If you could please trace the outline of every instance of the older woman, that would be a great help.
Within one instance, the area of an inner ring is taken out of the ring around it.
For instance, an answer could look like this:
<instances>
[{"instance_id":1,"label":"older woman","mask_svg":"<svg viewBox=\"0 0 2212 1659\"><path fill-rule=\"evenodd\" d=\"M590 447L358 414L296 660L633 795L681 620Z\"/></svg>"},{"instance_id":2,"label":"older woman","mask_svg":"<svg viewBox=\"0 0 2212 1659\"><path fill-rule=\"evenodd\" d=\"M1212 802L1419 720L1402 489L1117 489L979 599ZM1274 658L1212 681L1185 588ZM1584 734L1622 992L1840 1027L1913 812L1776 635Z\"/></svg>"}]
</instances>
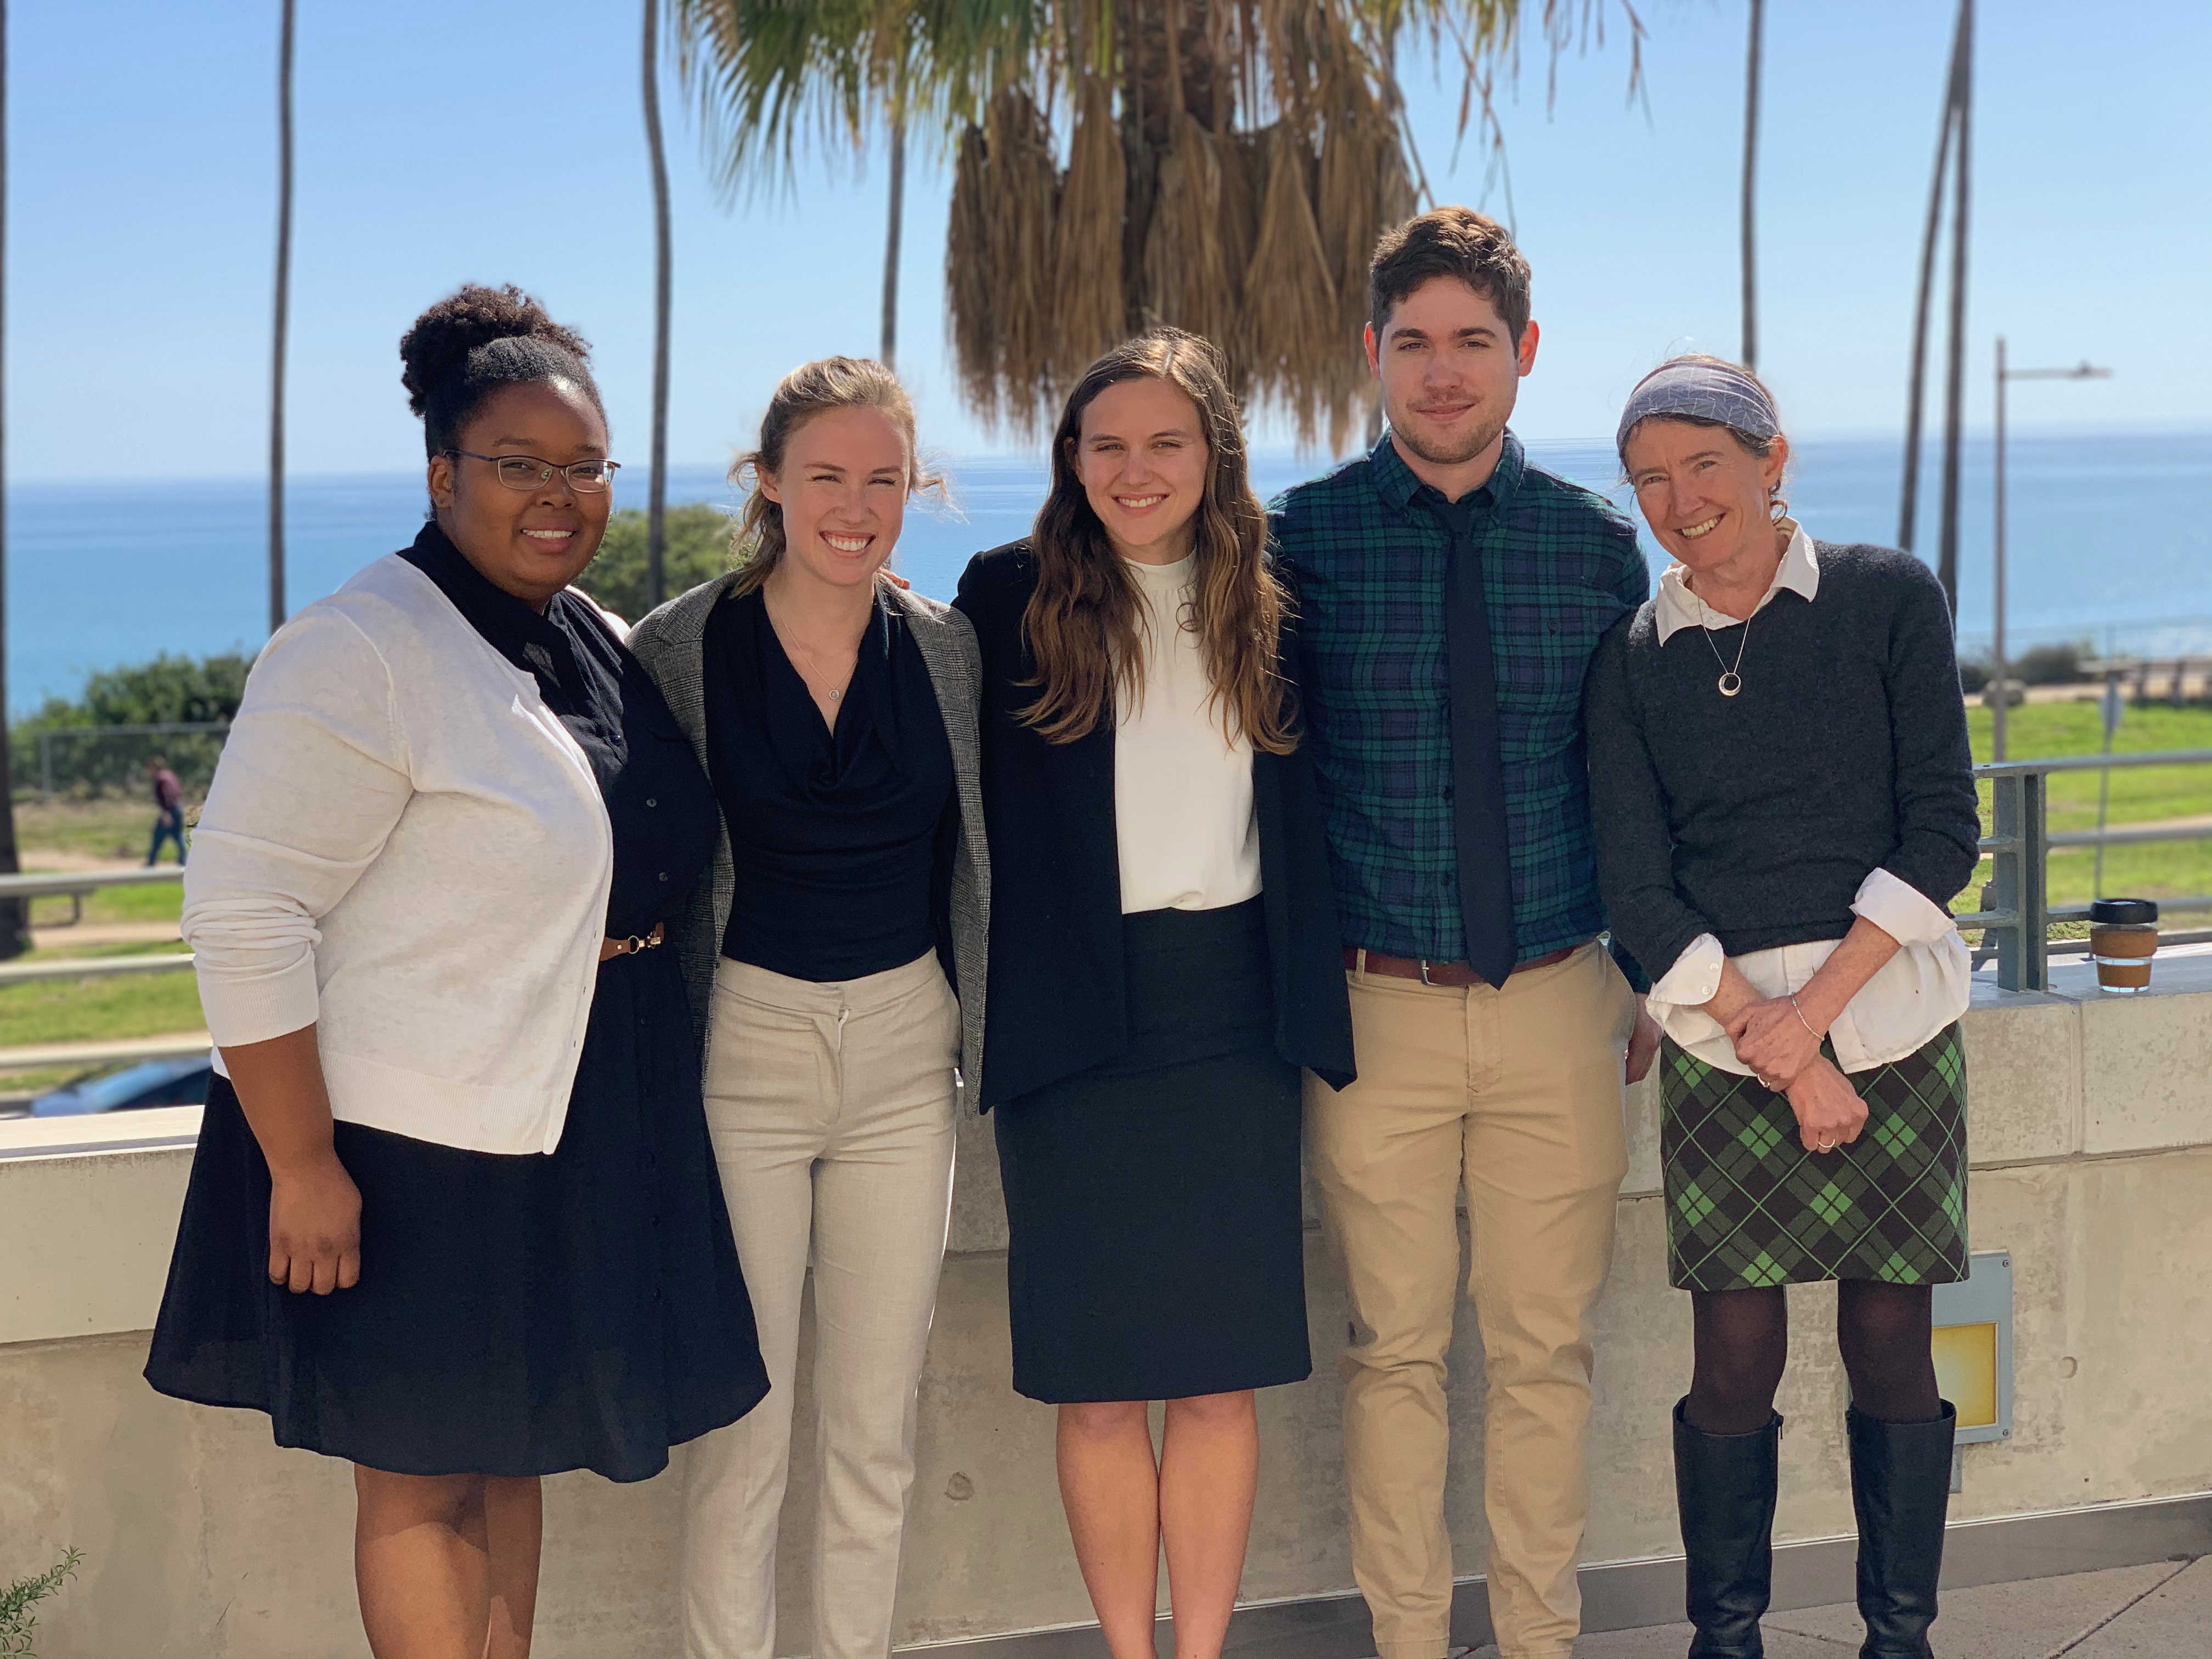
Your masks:
<instances>
[{"instance_id":1,"label":"older woman","mask_svg":"<svg viewBox=\"0 0 2212 1659\"><path fill-rule=\"evenodd\" d=\"M210 789L186 877L184 923L218 1058L146 1376L164 1394L270 1413L277 1442L351 1461L358 1504L355 1564L371 1650L408 1659L518 1659L528 1651L538 1569L541 1475L580 1468L634 1481L662 1469L670 1447L742 1417L768 1388L709 1147L680 973L664 941L713 846L713 797L668 708L603 612L568 586L599 548L611 507L606 421L581 341L519 292L467 287L424 313L402 342L405 385L424 425L431 516L409 548L377 562L279 629L258 659Z\"/></svg>"},{"instance_id":2,"label":"older woman","mask_svg":"<svg viewBox=\"0 0 2212 1659\"><path fill-rule=\"evenodd\" d=\"M1742 1659L1761 1653L1758 1621L1767 1603L1780 1419L1772 1410L1786 1349L1785 1285L1836 1280L1838 1341L1852 1395L1847 1418L1867 1659L1926 1659L1940 1565L1955 1413L1938 1397L1929 1346L1930 1286L1966 1276L1966 1079L1958 1019L1968 1004L1969 962L1946 907L1974 872L1979 823L1946 599L1927 568L1896 550L1817 542L1784 515L1780 488L1790 450L1766 389L1745 369L1708 357L1666 362L1635 388L1619 426L1620 458L1652 534L1675 559L1654 598L1607 635L1592 667L1587 708L1601 878L1616 932L1656 977L1650 1003L1665 1033L1659 1069L1672 1283L1693 1295L1695 1366L1691 1392L1674 1413L1677 1480L1696 1656Z\"/></svg>"},{"instance_id":3,"label":"older woman","mask_svg":"<svg viewBox=\"0 0 2212 1659\"><path fill-rule=\"evenodd\" d=\"M1060 1484L1081 1571L1115 1659L1152 1655L1158 1565L1164 1545L1179 1656L1219 1655L1244 1560L1258 1466L1255 1390L1309 1373L1300 1187L1300 1066L1348 1083L1352 1047L1337 920L1310 760L1301 744L1284 642L1294 611L1265 549L1265 516L1249 484L1240 416L1212 346L1178 330L1159 329L1106 353L1071 390L1050 447L1051 489L1028 539L975 556L956 603L975 623L985 671L984 799L997 872L986 1109L994 1109L1010 1231L1008 1274L1015 1389L1057 1407ZM1156 1457L1147 1421L1150 1401L1165 1401L1163 1448Z\"/></svg>"},{"instance_id":4,"label":"older woman","mask_svg":"<svg viewBox=\"0 0 2212 1659\"><path fill-rule=\"evenodd\" d=\"M882 363L833 356L792 370L770 397L757 447L736 471L753 485L739 531L742 565L667 604L639 625L635 641L710 774L721 809L714 878L690 903L677 940L702 1023L708 1120L775 1390L761 1411L694 1448L685 1467L684 1652L694 1659L768 1659L775 1651L777 1543L790 1452L802 1296L811 1266L817 1317L812 1381L819 1421L806 1437L820 1475L811 1580L817 1659L887 1659L915 1451L916 1398L946 1239L959 1085L979 1084L989 884L977 780L977 649L968 620L888 574L909 496L932 482L920 461L908 394Z\"/></svg>"}]
</instances>

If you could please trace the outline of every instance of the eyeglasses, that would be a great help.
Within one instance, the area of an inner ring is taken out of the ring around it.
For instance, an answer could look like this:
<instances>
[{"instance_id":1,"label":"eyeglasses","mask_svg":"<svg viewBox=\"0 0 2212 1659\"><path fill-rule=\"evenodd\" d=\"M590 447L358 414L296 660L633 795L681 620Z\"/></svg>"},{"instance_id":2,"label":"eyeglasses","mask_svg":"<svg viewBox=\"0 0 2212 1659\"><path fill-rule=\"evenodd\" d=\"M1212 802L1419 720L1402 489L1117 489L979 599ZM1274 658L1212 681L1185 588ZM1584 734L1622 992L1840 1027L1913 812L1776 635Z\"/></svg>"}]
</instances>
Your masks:
<instances>
[{"instance_id":1,"label":"eyeglasses","mask_svg":"<svg viewBox=\"0 0 2212 1659\"><path fill-rule=\"evenodd\" d=\"M500 483L514 490L528 491L542 487L557 472L565 475L571 489L582 493L597 493L607 489L620 464L604 459L587 459L562 466L528 455L491 455L448 449L445 454L483 460L491 464Z\"/></svg>"}]
</instances>

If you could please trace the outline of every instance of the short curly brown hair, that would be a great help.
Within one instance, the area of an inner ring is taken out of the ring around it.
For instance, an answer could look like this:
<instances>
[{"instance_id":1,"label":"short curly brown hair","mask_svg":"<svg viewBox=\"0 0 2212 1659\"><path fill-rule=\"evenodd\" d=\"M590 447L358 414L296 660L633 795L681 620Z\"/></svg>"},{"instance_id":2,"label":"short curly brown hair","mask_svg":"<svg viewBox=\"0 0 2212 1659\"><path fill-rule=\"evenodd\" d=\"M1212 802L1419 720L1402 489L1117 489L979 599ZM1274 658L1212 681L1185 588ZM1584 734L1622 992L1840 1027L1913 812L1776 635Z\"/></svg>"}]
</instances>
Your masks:
<instances>
[{"instance_id":1,"label":"short curly brown hair","mask_svg":"<svg viewBox=\"0 0 2212 1659\"><path fill-rule=\"evenodd\" d=\"M1530 270L1527 261L1504 228L1487 216L1463 206L1449 205L1434 208L1385 232L1376 245L1370 269L1370 323L1379 339L1397 305L1431 278L1444 276L1459 280L1493 305L1517 347L1530 315Z\"/></svg>"},{"instance_id":2,"label":"short curly brown hair","mask_svg":"<svg viewBox=\"0 0 2212 1659\"><path fill-rule=\"evenodd\" d=\"M605 406L588 365L589 344L575 331L554 322L537 301L511 283L496 289L471 283L427 308L400 341L404 384L413 411L423 419L426 452L432 458L451 450L471 416L493 395L507 386L547 380L563 380L577 387L605 420Z\"/></svg>"}]
</instances>

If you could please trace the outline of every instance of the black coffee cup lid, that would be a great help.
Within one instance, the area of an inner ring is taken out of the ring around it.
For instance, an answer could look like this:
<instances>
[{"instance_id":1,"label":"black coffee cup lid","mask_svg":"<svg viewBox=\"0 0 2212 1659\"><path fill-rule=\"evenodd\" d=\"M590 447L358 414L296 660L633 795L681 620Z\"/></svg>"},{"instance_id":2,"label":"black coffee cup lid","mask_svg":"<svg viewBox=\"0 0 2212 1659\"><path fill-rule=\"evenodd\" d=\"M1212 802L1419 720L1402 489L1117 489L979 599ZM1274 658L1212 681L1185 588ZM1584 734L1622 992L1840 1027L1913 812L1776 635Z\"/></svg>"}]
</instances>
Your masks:
<instances>
[{"instance_id":1,"label":"black coffee cup lid","mask_svg":"<svg viewBox=\"0 0 2212 1659\"><path fill-rule=\"evenodd\" d=\"M2154 923L2158 919L2158 906L2154 901L2125 898L2106 898L2094 901L2090 908L2092 922L2108 924L2135 924Z\"/></svg>"}]
</instances>

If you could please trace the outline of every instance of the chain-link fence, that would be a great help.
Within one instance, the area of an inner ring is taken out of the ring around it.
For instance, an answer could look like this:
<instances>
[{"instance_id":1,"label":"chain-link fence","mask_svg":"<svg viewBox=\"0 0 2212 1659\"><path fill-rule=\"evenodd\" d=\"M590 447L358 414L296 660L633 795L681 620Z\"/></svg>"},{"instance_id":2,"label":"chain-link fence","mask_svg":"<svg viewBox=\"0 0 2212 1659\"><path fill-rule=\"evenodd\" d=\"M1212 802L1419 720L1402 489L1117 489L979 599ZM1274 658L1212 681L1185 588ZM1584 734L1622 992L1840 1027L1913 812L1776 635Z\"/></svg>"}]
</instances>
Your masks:
<instances>
[{"instance_id":1,"label":"chain-link fence","mask_svg":"<svg viewBox=\"0 0 2212 1659\"><path fill-rule=\"evenodd\" d=\"M229 727L227 722L174 723L18 728L10 735L11 788L15 796L35 795L47 799L145 795L150 791L148 762L159 756L177 776L188 799L204 795Z\"/></svg>"}]
</instances>

